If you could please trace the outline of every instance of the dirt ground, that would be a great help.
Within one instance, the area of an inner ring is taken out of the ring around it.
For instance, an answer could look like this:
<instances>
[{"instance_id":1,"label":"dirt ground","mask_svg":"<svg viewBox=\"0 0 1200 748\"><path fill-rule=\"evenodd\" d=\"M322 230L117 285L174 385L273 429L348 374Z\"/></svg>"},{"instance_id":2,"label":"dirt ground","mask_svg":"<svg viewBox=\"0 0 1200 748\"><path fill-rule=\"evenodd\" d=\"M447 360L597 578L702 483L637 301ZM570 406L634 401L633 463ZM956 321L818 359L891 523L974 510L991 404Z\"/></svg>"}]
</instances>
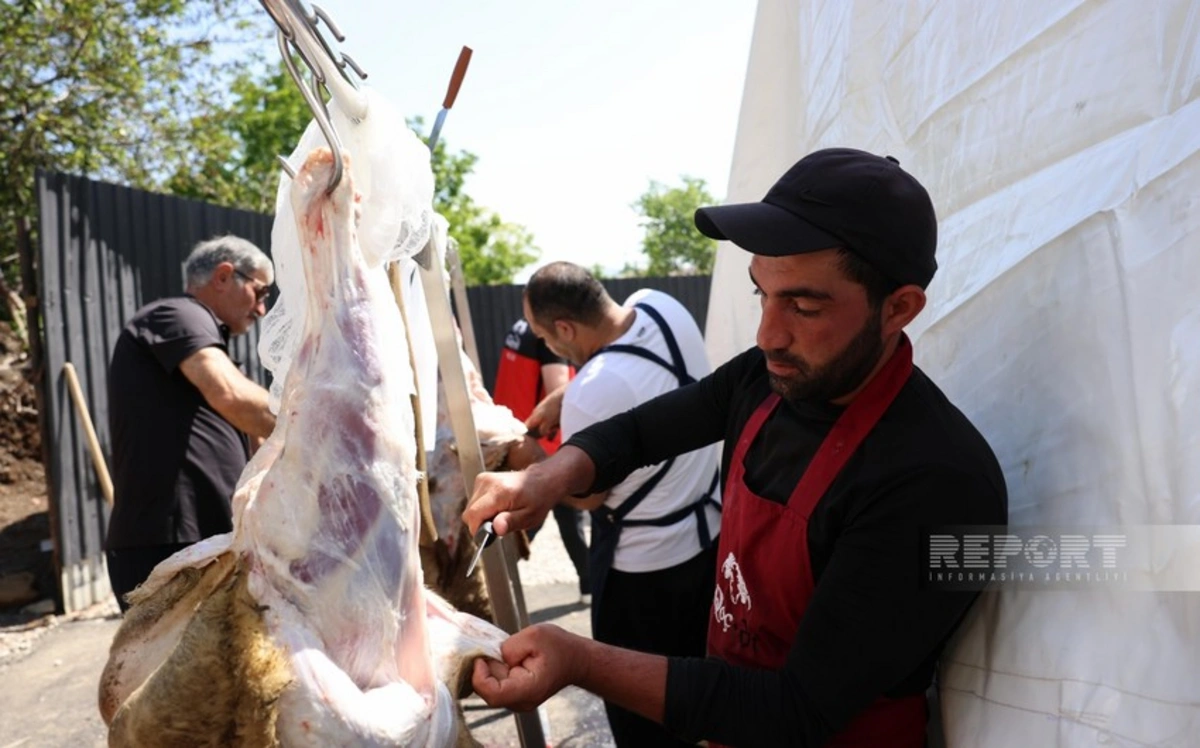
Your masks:
<instances>
[{"instance_id":1,"label":"dirt ground","mask_svg":"<svg viewBox=\"0 0 1200 748\"><path fill-rule=\"evenodd\" d=\"M0 619L16 614L27 605L53 596L52 555L41 547L50 537L46 480L42 461L36 397L28 358L21 343L6 323L0 322Z\"/></svg>"}]
</instances>

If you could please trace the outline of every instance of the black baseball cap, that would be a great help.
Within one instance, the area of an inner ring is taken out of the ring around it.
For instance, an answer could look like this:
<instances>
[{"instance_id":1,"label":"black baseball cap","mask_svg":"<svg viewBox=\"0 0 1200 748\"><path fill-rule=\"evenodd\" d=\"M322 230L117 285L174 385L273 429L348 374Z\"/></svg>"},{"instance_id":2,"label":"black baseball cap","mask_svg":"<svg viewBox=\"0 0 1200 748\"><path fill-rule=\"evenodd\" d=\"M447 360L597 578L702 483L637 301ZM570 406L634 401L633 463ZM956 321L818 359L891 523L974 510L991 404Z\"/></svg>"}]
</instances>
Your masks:
<instances>
[{"instance_id":1,"label":"black baseball cap","mask_svg":"<svg viewBox=\"0 0 1200 748\"><path fill-rule=\"evenodd\" d=\"M802 158L779 179L760 202L698 208L694 218L697 229L711 238L731 241L746 250L759 255L784 256L840 247L853 252L899 285L915 284L926 288L936 272L937 219L928 192L890 156L883 157L850 148L833 148L816 151Z\"/></svg>"}]
</instances>

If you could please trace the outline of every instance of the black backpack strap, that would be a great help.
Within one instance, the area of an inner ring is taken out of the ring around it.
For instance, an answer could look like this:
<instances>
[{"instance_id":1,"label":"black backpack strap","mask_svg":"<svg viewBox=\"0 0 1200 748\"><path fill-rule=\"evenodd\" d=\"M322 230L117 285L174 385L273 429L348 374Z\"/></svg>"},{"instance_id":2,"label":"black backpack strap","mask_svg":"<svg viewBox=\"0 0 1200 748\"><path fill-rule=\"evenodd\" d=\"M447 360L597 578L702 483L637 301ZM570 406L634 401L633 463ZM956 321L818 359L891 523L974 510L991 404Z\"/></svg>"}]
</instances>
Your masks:
<instances>
[{"instance_id":1,"label":"black backpack strap","mask_svg":"<svg viewBox=\"0 0 1200 748\"><path fill-rule=\"evenodd\" d=\"M677 341L672 331L660 313L647 304L639 302L633 306L643 311L654 320L662 333L672 359L669 363L660 356L646 349L630 344L617 344L606 346L596 351L591 358L606 352L616 352L634 355L652 362L672 373L679 380L679 387L696 381L688 372Z\"/></svg>"},{"instance_id":2,"label":"black backpack strap","mask_svg":"<svg viewBox=\"0 0 1200 748\"><path fill-rule=\"evenodd\" d=\"M615 509L602 505L593 514L620 526L667 526L682 520L694 512L698 515L702 547L707 548L712 543L704 516L704 507L708 502L721 507L712 497L719 473L714 478L707 494L698 501L660 518L645 520L625 520L624 518L638 506L662 480L674 464L674 458L670 458L665 463ZM627 344L610 345L596 351L591 358L605 352L617 352L636 356L652 362L672 373L682 386L697 381L687 373L686 365L674 334L661 314L647 303L639 302L633 306L645 312L660 328L672 359L670 363L658 355L644 348Z\"/></svg>"},{"instance_id":3,"label":"black backpack strap","mask_svg":"<svg viewBox=\"0 0 1200 748\"><path fill-rule=\"evenodd\" d=\"M594 510L611 523L618 523L623 526L631 524L623 519L644 500L661 481L674 464L674 458L670 458L662 464L658 470L652 475L615 509L602 505Z\"/></svg>"},{"instance_id":4,"label":"black backpack strap","mask_svg":"<svg viewBox=\"0 0 1200 748\"><path fill-rule=\"evenodd\" d=\"M635 303L635 308L643 310L657 323L663 335L674 365L672 370L680 380L680 386L696 381L687 372L686 365L677 341L671 329L659 311L644 302Z\"/></svg>"},{"instance_id":5,"label":"black backpack strap","mask_svg":"<svg viewBox=\"0 0 1200 748\"><path fill-rule=\"evenodd\" d=\"M665 527L684 520L690 515L695 514L697 521L697 529L702 550L710 547L712 542L712 536L706 519L705 508L710 505L715 506L720 513L722 507L721 503L716 500L714 495L719 479L719 470L714 472L713 478L706 493L696 501L661 517L651 519L629 520L622 520L622 526L629 527L642 526ZM620 508L625 507L624 502Z\"/></svg>"}]
</instances>

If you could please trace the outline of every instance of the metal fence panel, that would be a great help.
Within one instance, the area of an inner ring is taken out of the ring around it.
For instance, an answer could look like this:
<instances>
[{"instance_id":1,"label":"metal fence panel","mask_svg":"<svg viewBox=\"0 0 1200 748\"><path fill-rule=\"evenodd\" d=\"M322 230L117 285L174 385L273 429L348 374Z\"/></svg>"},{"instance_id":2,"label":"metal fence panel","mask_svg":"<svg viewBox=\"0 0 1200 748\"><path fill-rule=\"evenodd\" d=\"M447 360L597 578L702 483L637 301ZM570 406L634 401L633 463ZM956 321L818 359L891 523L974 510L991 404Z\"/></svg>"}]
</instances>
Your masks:
<instances>
[{"instance_id":1,"label":"metal fence panel","mask_svg":"<svg viewBox=\"0 0 1200 748\"><path fill-rule=\"evenodd\" d=\"M268 252L272 217L112 185L63 174L40 173L36 176L39 209L38 292L44 355L43 389L49 461L47 478L60 581L60 610L72 611L106 598L110 592L101 550L108 516L81 426L75 414L62 373L64 363L71 362L76 369L104 453L110 456L107 392L107 362L123 325L139 307L156 299L183 293L183 261L196 242L229 232L245 237ZM264 383L266 374L257 357L258 328L235 340L232 352L250 376Z\"/></svg>"}]
</instances>

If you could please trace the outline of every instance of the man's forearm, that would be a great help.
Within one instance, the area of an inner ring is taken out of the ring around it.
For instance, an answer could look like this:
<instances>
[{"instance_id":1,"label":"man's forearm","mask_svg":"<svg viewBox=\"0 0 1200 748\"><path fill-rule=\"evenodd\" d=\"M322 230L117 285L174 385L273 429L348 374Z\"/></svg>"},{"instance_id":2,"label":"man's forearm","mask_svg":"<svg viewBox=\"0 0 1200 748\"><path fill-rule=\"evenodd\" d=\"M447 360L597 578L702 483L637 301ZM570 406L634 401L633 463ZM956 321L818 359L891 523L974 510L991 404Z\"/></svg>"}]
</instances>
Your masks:
<instances>
[{"instance_id":1,"label":"man's forearm","mask_svg":"<svg viewBox=\"0 0 1200 748\"><path fill-rule=\"evenodd\" d=\"M198 389L210 406L228 422L251 437L266 438L273 431L276 419L268 408L268 392L237 369L224 350L213 346L198 350L179 363L179 369L190 382Z\"/></svg>"},{"instance_id":2,"label":"man's forearm","mask_svg":"<svg viewBox=\"0 0 1200 748\"><path fill-rule=\"evenodd\" d=\"M495 531L501 535L514 531L538 526L553 507L567 496L585 494L595 475L594 465L586 453L573 447L565 446L547 460L533 464L524 471L499 473L484 472L477 477L472 497L463 513L463 519L473 534L485 520L492 520Z\"/></svg>"},{"instance_id":3,"label":"man's forearm","mask_svg":"<svg viewBox=\"0 0 1200 748\"><path fill-rule=\"evenodd\" d=\"M233 396L217 411L237 428L250 436L264 439L269 436L275 427L276 419L268 407L268 391L248 379L233 386Z\"/></svg>"},{"instance_id":4,"label":"man's forearm","mask_svg":"<svg viewBox=\"0 0 1200 748\"><path fill-rule=\"evenodd\" d=\"M576 685L628 710L659 723L663 723L668 665L667 657L623 649L591 640L584 640L581 655L585 660L586 666L581 677Z\"/></svg>"}]
</instances>

